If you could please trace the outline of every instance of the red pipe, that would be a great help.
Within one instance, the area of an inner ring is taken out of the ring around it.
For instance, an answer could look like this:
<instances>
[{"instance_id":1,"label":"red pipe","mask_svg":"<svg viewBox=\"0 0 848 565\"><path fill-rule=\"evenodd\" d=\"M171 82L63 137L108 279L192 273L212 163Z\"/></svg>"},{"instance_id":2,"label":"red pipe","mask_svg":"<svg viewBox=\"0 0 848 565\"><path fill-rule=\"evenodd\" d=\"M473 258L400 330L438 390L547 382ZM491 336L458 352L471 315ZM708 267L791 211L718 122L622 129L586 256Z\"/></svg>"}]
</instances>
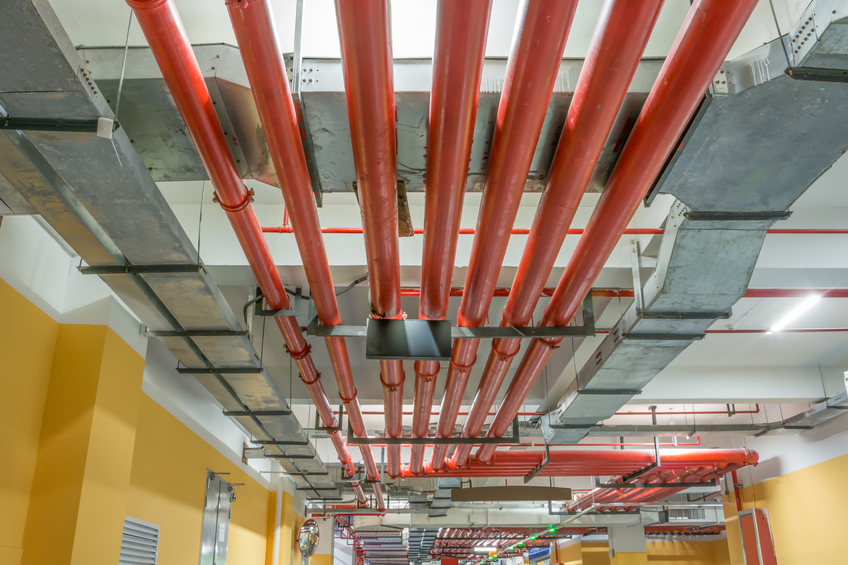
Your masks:
<instances>
[{"instance_id":1,"label":"red pipe","mask_svg":"<svg viewBox=\"0 0 848 565\"><path fill-rule=\"evenodd\" d=\"M747 298L784 298L805 297L816 293L823 298L848 298L848 289L818 289L814 288L804 289L778 289L748 289L742 297ZM591 292L593 297L634 297L633 289L593 289ZM401 295L405 297L413 297L420 296L420 290L413 288L402 288ZM499 288L495 290L494 297L507 297L512 288ZM463 293L463 288L451 288L450 297L461 297ZM552 296L555 290L554 288L543 288L541 294L545 296Z\"/></svg>"},{"instance_id":2,"label":"red pipe","mask_svg":"<svg viewBox=\"0 0 848 565\"><path fill-rule=\"evenodd\" d=\"M704 96L709 85L756 5L757 0L740 0L733 2L718 0L697 0L691 8L676 39L586 228L587 232L581 239L545 311L541 326L566 326L573 318L625 229ZM500 438L507 430L513 413L518 411L560 339L550 340L534 339L486 436ZM491 460L495 447L484 446L477 452L477 458L484 462Z\"/></svg>"},{"instance_id":3,"label":"red pipe","mask_svg":"<svg viewBox=\"0 0 848 565\"><path fill-rule=\"evenodd\" d=\"M459 228L478 103L491 0L441 0L438 5L436 45L433 63L433 80L430 99L429 126L427 153L427 179L419 319L444 320L447 314ZM429 417L432 407L439 362L418 360L415 364L416 380L415 403L412 433L414 437L427 437L429 430ZM410 467L413 473L419 473L423 466L424 445L414 445L411 451Z\"/></svg>"},{"instance_id":4,"label":"red pipe","mask_svg":"<svg viewBox=\"0 0 848 565\"><path fill-rule=\"evenodd\" d=\"M741 512L743 509L741 497L741 491L738 486L738 482L737 473L735 469L731 474L734 490L734 496L736 503L737 512Z\"/></svg>"},{"instance_id":5,"label":"red pipe","mask_svg":"<svg viewBox=\"0 0 848 565\"><path fill-rule=\"evenodd\" d=\"M770 235L848 235L848 229L823 228L825 229L770 229L766 231ZM353 227L329 227L320 229L323 234L362 234L364 229ZM622 235L664 235L665 229L645 228L627 228ZM282 226L261 227L264 233L288 234L294 233L285 218ZM531 230L527 228L514 228L510 231L510 235L529 235ZM456 233L460 235L476 235L476 228L459 228ZM582 228L569 228L566 233L570 235L583 235L586 230ZM425 230L421 228L413 228L413 234L422 235Z\"/></svg>"},{"instance_id":6,"label":"red pipe","mask_svg":"<svg viewBox=\"0 0 848 565\"><path fill-rule=\"evenodd\" d=\"M200 69L175 6L173 0L126 0L135 14L193 142L215 188L215 198L225 210L257 281L272 309L289 309L290 303L251 203L251 194L244 185L237 170ZM327 425L334 425L336 421L297 321L293 316L274 318L285 339L287 347L293 354L318 412ZM330 438L336 449L343 467L349 475L354 476L354 466L341 434L333 433ZM361 501L365 500L361 488L356 492Z\"/></svg>"},{"instance_id":7,"label":"red pipe","mask_svg":"<svg viewBox=\"0 0 848 565\"><path fill-rule=\"evenodd\" d=\"M387 0L335 0L346 97L358 191L364 229L372 307L375 318L402 318L398 242L395 110L392 57ZM402 361L381 359L381 381L384 387L383 395L386 408L386 432L391 437L400 437L403 431L401 418L404 376ZM388 474L394 478L400 474L400 446L391 446L388 450Z\"/></svg>"},{"instance_id":8,"label":"red pipe","mask_svg":"<svg viewBox=\"0 0 848 565\"><path fill-rule=\"evenodd\" d=\"M289 221L289 209L293 212L291 222L317 313L321 324L331 326L341 323L332 277L311 187L309 174L302 146L294 104L291 95L282 55L277 39L268 0L252 0L248 2L227 2L229 13L274 166L277 172L285 202L285 224ZM358 437L367 437L344 338L327 337L326 343L342 400L345 404L353 431ZM370 449L361 449L369 480L379 480L379 474ZM374 492L380 509L384 506L380 485L374 484Z\"/></svg>"},{"instance_id":9,"label":"red pipe","mask_svg":"<svg viewBox=\"0 0 848 565\"><path fill-rule=\"evenodd\" d=\"M550 462L538 476L584 476L625 475L638 471L654 462L654 450L551 450ZM424 475L435 477L514 477L525 476L544 460L545 454L539 450L527 451L501 451L496 453L490 463L483 463L472 457L465 467L438 471L425 466ZM661 450L661 470L666 471L706 468L709 472L718 465L746 465L757 464L758 458L756 452L744 449L711 449L689 450ZM407 477L413 476L407 468L402 476Z\"/></svg>"},{"instance_id":10,"label":"red pipe","mask_svg":"<svg viewBox=\"0 0 848 565\"><path fill-rule=\"evenodd\" d=\"M607 0L603 5L568 112L562 134L553 159L543 195L499 325L522 327L530 323L535 308L596 165L617 116L663 4L663 0ZM519 351L521 339L497 339L492 341L492 348L468 418L462 431L462 437L477 437L482 430L488 412L493 405L514 357ZM472 449L470 444L458 446L451 461L451 465L464 465Z\"/></svg>"},{"instance_id":11,"label":"red pipe","mask_svg":"<svg viewBox=\"0 0 848 565\"><path fill-rule=\"evenodd\" d=\"M457 326L476 327L485 323L522 195L550 99L577 4L576 0L538 0L522 3L523 11L507 65L480 210L465 283L465 289L457 316ZM438 430L439 437L450 437L453 433L460 404L467 384L468 372L475 361L479 339L464 339L455 341L446 384ZM438 446L433 452L431 466L441 469L447 446Z\"/></svg>"}]
</instances>

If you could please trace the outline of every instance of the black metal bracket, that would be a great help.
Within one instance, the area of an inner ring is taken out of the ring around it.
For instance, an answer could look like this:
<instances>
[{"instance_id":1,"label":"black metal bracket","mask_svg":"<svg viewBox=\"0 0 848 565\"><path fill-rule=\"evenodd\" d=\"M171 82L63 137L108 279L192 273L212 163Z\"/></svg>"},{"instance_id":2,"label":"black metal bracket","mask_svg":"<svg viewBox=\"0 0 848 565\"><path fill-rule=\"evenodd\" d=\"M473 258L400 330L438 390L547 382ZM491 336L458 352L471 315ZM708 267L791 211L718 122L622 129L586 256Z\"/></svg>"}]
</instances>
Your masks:
<instances>
[{"instance_id":1,"label":"black metal bracket","mask_svg":"<svg viewBox=\"0 0 848 565\"><path fill-rule=\"evenodd\" d=\"M308 440L302 441L276 440L252 440L252 443L261 445L286 446L307 446L311 444ZM253 414L256 415L255 411Z\"/></svg>"},{"instance_id":2,"label":"black metal bracket","mask_svg":"<svg viewBox=\"0 0 848 565\"><path fill-rule=\"evenodd\" d=\"M707 482L693 483L626 483L602 483L596 484L596 488L627 489L639 489L662 488L681 488L704 487L717 487L719 486L715 479Z\"/></svg>"},{"instance_id":3,"label":"black metal bracket","mask_svg":"<svg viewBox=\"0 0 848 565\"><path fill-rule=\"evenodd\" d=\"M663 341L687 341L700 340L705 338L705 334L682 334L660 333L644 333L637 332L624 334L622 337L627 340L640 340Z\"/></svg>"},{"instance_id":4,"label":"black metal bracket","mask_svg":"<svg viewBox=\"0 0 848 565\"><path fill-rule=\"evenodd\" d=\"M287 310L271 310L263 308L264 298L257 301L254 306L254 316L264 317L291 316L299 316L301 309L302 287L296 287L294 294L294 304L292 308ZM257 296L262 297L261 289L257 288Z\"/></svg>"},{"instance_id":5,"label":"black metal bracket","mask_svg":"<svg viewBox=\"0 0 848 565\"><path fill-rule=\"evenodd\" d=\"M247 410L235 411L224 411L223 414L230 417L260 417L264 416L268 417L277 416L292 416L292 410ZM269 442L257 441L253 443L258 443L262 444L267 443L275 444L275 442Z\"/></svg>"},{"instance_id":6,"label":"black metal bracket","mask_svg":"<svg viewBox=\"0 0 848 565\"><path fill-rule=\"evenodd\" d=\"M642 394L642 390L638 389L601 389L597 388L589 389L578 389L577 394L588 395L597 395L620 396L634 396Z\"/></svg>"},{"instance_id":7,"label":"black metal bracket","mask_svg":"<svg viewBox=\"0 0 848 565\"><path fill-rule=\"evenodd\" d=\"M524 477L524 482L525 484L529 482L539 474L550 462L550 450L549 445L546 440L545 445L545 458L535 467L533 471Z\"/></svg>"},{"instance_id":8,"label":"black metal bracket","mask_svg":"<svg viewBox=\"0 0 848 565\"><path fill-rule=\"evenodd\" d=\"M685 212L684 217L691 221L752 221L775 220L784 220L789 218L793 212L786 210L784 211L731 211L723 212L693 211Z\"/></svg>"},{"instance_id":9,"label":"black metal bracket","mask_svg":"<svg viewBox=\"0 0 848 565\"><path fill-rule=\"evenodd\" d=\"M700 320L723 319L728 319L732 316L730 311L710 312L646 312L640 309L637 314L641 319L650 320Z\"/></svg>"},{"instance_id":10,"label":"black metal bracket","mask_svg":"<svg viewBox=\"0 0 848 565\"><path fill-rule=\"evenodd\" d=\"M244 330L240 331L220 330L188 330L186 331L148 331L144 333L148 336L157 337L244 337L249 336L249 331Z\"/></svg>"},{"instance_id":11,"label":"black metal bracket","mask_svg":"<svg viewBox=\"0 0 848 565\"><path fill-rule=\"evenodd\" d=\"M344 404L339 405L338 411L339 417L339 425L332 427L322 426L318 412L316 411L315 415L315 419L314 423L313 430L317 431L330 432L342 432L342 421L344 413Z\"/></svg>"},{"instance_id":12,"label":"black metal bracket","mask_svg":"<svg viewBox=\"0 0 848 565\"><path fill-rule=\"evenodd\" d=\"M848 82L848 70L823 68L803 67L790 67L785 68L785 74L796 80L828 82L839 82L844 83Z\"/></svg>"},{"instance_id":13,"label":"black metal bracket","mask_svg":"<svg viewBox=\"0 0 848 565\"><path fill-rule=\"evenodd\" d=\"M543 327L451 327L451 339L488 339L509 338L520 339L582 337L595 335L595 322L591 291L583 300L583 326ZM319 325L318 319L312 302L310 300L308 317L309 321L306 332L308 336L325 337L367 337L367 326L350 326L346 325L330 326Z\"/></svg>"},{"instance_id":14,"label":"black metal bracket","mask_svg":"<svg viewBox=\"0 0 848 565\"><path fill-rule=\"evenodd\" d=\"M94 266L84 266L77 268L81 274L103 275L120 274L175 274L194 273L202 271L206 272L205 267L201 264L163 264L159 265L116 265Z\"/></svg>"},{"instance_id":15,"label":"black metal bracket","mask_svg":"<svg viewBox=\"0 0 848 565\"><path fill-rule=\"evenodd\" d=\"M401 437L397 438L385 437L368 437L364 438L355 436L348 420L348 430L347 443L358 445L440 445L479 444L520 444L520 431L517 417L513 419L512 428L512 435L504 437L478 437L474 438L468 437L454 437L446 438L424 437Z\"/></svg>"},{"instance_id":16,"label":"black metal bracket","mask_svg":"<svg viewBox=\"0 0 848 565\"><path fill-rule=\"evenodd\" d=\"M622 483L627 483L638 478L642 477L661 466L661 461L659 447L659 438L654 436L654 441L655 461L644 468L629 475L622 477Z\"/></svg>"},{"instance_id":17,"label":"black metal bracket","mask_svg":"<svg viewBox=\"0 0 848 565\"><path fill-rule=\"evenodd\" d=\"M22 117L18 118L10 117L5 117L0 120L0 129L26 131L48 131L78 133L97 133L98 129L98 119L58 119L32 118Z\"/></svg>"},{"instance_id":18,"label":"black metal bracket","mask_svg":"<svg viewBox=\"0 0 848 565\"><path fill-rule=\"evenodd\" d=\"M324 472L323 472L287 472L285 473L291 476L324 476L328 474Z\"/></svg>"},{"instance_id":19,"label":"black metal bracket","mask_svg":"<svg viewBox=\"0 0 848 565\"><path fill-rule=\"evenodd\" d=\"M249 366L251 367L223 367L219 368L213 367L203 367L199 368L185 367L177 367L177 372L181 374L253 374L262 373L265 369L262 367Z\"/></svg>"},{"instance_id":20,"label":"black metal bracket","mask_svg":"<svg viewBox=\"0 0 848 565\"><path fill-rule=\"evenodd\" d=\"M275 459L291 459L295 460L302 459L314 459L316 455L302 455L280 454L266 454L265 457Z\"/></svg>"}]
</instances>

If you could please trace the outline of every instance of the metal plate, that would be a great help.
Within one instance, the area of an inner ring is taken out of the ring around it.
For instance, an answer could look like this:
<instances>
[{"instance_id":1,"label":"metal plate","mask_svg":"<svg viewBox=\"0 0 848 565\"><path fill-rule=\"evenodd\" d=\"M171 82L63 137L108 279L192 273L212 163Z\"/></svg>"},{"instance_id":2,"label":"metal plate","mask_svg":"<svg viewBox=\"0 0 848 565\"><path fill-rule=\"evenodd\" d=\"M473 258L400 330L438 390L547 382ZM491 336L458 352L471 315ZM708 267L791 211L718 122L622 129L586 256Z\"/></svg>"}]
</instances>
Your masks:
<instances>
[{"instance_id":1,"label":"metal plate","mask_svg":"<svg viewBox=\"0 0 848 565\"><path fill-rule=\"evenodd\" d=\"M415 319L397 320L369 319L367 325L366 348L366 359L425 360L451 360L451 325L449 321L419 320Z\"/></svg>"}]
</instances>

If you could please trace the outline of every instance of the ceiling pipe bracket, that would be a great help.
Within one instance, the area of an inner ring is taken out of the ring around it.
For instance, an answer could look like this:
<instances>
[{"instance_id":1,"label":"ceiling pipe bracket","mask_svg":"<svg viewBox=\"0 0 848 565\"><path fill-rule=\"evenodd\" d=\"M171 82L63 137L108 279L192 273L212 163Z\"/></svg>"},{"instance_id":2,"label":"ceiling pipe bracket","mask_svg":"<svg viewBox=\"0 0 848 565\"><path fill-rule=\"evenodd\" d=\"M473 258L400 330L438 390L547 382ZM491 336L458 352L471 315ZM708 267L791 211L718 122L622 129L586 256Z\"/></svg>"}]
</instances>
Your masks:
<instances>
[{"instance_id":1,"label":"ceiling pipe bracket","mask_svg":"<svg viewBox=\"0 0 848 565\"><path fill-rule=\"evenodd\" d=\"M803 67L787 67L784 72L791 78L795 80L829 82L848 83L848 70L823 68Z\"/></svg>"}]
</instances>

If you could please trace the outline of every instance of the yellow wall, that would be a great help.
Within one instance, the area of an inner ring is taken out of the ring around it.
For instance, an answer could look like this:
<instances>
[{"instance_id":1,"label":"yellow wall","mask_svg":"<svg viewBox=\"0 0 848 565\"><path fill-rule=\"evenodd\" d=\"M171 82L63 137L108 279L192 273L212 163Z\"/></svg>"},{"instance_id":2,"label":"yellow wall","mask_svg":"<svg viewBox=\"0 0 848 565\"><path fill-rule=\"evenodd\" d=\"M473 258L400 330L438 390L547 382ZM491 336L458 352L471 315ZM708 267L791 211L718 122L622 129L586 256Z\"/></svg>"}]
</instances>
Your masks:
<instances>
[{"instance_id":1,"label":"yellow wall","mask_svg":"<svg viewBox=\"0 0 848 565\"><path fill-rule=\"evenodd\" d=\"M848 474L848 454L742 489L743 508L762 507L768 510L778 563L814 563L818 565L842 565L846 563L845 536L846 519L844 513L848 505L848 489L844 485L844 479ZM733 534L738 538L738 522L728 520L728 538ZM739 545L738 553L734 552L732 563L744 563Z\"/></svg>"},{"instance_id":2,"label":"yellow wall","mask_svg":"<svg viewBox=\"0 0 848 565\"><path fill-rule=\"evenodd\" d=\"M59 324L0 279L0 397L5 400L0 422L0 565L59 564L111 565L117 562L123 517L127 515L160 525L159 565L198 563L206 470L233 473L224 479L246 485L236 487L237 500L233 503L228 562L238 564L270 564L274 521L273 495L140 390L144 360L107 326ZM285 494L282 545L283 565L300 565L294 539L303 519L294 512L291 495Z\"/></svg>"},{"instance_id":3,"label":"yellow wall","mask_svg":"<svg viewBox=\"0 0 848 565\"><path fill-rule=\"evenodd\" d=\"M237 498L232 507L228 553L228 562L261 564L266 562L266 541L274 532L268 528L269 505L273 510L273 496L267 490L146 395L142 394L126 515L160 525L159 565L194 563L199 559L203 504L207 469L221 473L228 472L233 474L222 477L230 483L246 483L235 488Z\"/></svg>"},{"instance_id":4,"label":"yellow wall","mask_svg":"<svg viewBox=\"0 0 848 565\"><path fill-rule=\"evenodd\" d=\"M691 542L678 541L674 542L647 542L647 563L662 563L666 565L729 565L726 539ZM646 561L633 561L640 558L635 554L619 554L617 563L608 557L608 546L606 542L584 542L580 545L582 552L583 565L622 565L626 563L642 563Z\"/></svg>"},{"instance_id":5,"label":"yellow wall","mask_svg":"<svg viewBox=\"0 0 848 565\"><path fill-rule=\"evenodd\" d=\"M12 464L0 464L0 497L3 509L0 513L0 564L18 565L21 560L24 530L36 464L43 416L59 324L0 279L0 395L4 400L0 416L0 453Z\"/></svg>"}]
</instances>

